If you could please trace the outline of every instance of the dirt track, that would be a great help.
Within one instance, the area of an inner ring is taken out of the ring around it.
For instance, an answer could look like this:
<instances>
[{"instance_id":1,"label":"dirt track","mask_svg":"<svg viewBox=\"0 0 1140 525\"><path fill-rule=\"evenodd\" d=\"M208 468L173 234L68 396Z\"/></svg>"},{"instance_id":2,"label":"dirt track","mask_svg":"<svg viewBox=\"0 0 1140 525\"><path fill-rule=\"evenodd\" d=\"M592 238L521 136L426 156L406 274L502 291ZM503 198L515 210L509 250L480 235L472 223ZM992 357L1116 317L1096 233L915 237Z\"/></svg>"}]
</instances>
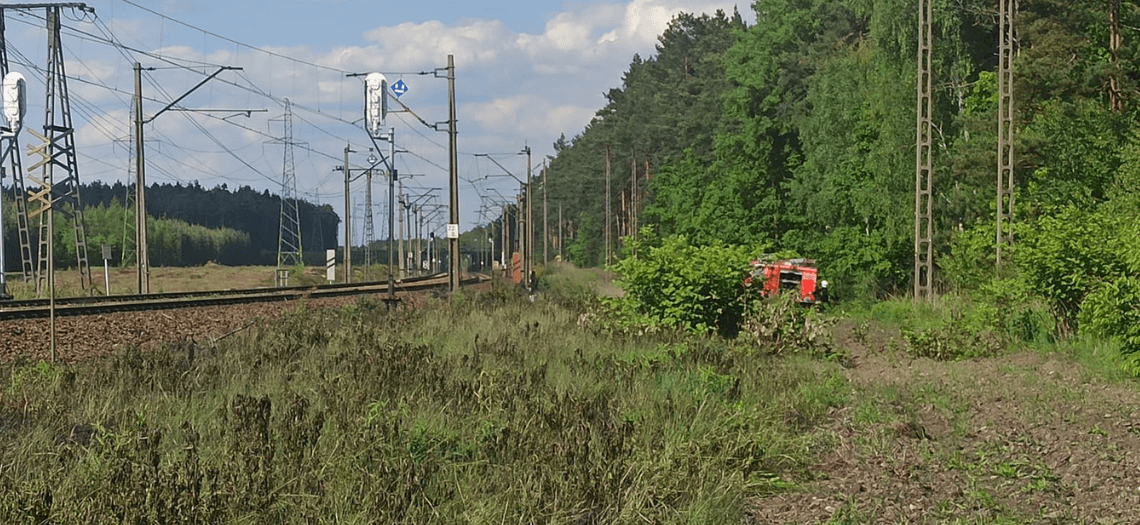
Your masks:
<instances>
[{"instance_id":1,"label":"dirt track","mask_svg":"<svg viewBox=\"0 0 1140 525\"><path fill-rule=\"evenodd\" d=\"M853 523L1140 523L1140 397L1134 385L1107 382L1064 355L1046 355L1030 351L988 359L952 363L913 359L885 350L884 337L865 345L845 342L855 359L845 373L853 390L848 405L835 411L825 430L835 447L812 469L815 480L805 480L799 490L759 500L753 510L757 523Z\"/></svg>"}]
</instances>

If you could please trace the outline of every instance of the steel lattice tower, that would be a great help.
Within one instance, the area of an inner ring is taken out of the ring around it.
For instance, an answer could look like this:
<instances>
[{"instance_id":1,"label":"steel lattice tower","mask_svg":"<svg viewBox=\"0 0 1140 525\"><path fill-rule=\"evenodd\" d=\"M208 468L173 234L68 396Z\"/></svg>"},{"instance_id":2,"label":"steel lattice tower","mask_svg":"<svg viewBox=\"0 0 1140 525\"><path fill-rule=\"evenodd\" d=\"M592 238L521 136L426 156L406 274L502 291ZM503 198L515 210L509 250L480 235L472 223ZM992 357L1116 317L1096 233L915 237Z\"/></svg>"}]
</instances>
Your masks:
<instances>
[{"instance_id":1,"label":"steel lattice tower","mask_svg":"<svg viewBox=\"0 0 1140 525\"><path fill-rule=\"evenodd\" d=\"M916 177L915 190L915 255L914 278L914 300L919 301L929 299L932 295L932 255L933 251L932 232L932 201L931 194L932 172L932 70L931 60L932 32L931 26L932 8L932 0L920 0L918 16L919 21L917 71Z\"/></svg>"},{"instance_id":2,"label":"steel lattice tower","mask_svg":"<svg viewBox=\"0 0 1140 525\"><path fill-rule=\"evenodd\" d=\"M13 186L13 200L15 204L17 225L21 256L23 279L27 282L35 278L36 261L31 242L24 175L21 159L18 134L10 139L7 149L0 158L0 169L4 169L5 163L9 167ZM5 31L5 15L4 6L0 4L0 78L6 76L9 71L9 67Z\"/></svg>"},{"instance_id":3,"label":"steel lattice tower","mask_svg":"<svg viewBox=\"0 0 1140 525\"><path fill-rule=\"evenodd\" d=\"M998 115L997 215L996 222L996 264L1001 266L1003 245L1012 244L1013 238L1012 225L1013 221L1014 177L1013 79L1012 62L1014 51L1014 31L1013 18L1017 9L1017 0L1000 0L998 92L999 96Z\"/></svg>"},{"instance_id":4,"label":"steel lattice tower","mask_svg":"<svg viewBox=\"0 0 1140 525\"><path fill-rule=\"evenodd\" d=\"M132 183L136 178L135 149L136 145L135 126L128 126L128 156L127 181L124 198L124 210L136 210L137 184ZM137 218L124 213L124 220L121 265L123 267L136 265L137 249ZM130 114L135 114L134 108L136 101L132 97Z\"/></svg>"},{"instance_id":5,"label":"steel lattice tower","mask_svg":"<svg viewBox=\"0 0 1140 525\"><path fill-rule=\"evenodd\" d=\"M46 70L46 94L44 132L42 136L33 129L27 130L43 142L29 151L29 155L38 154L42 159L29 168L29 172L42 168L42 179L28 177L41 186L41 190L31 195L28 201L37 201L42 205L29 216L40 216L39 267L36 278L38 295L42 295L48 283L49 256L51 233L43 212L49 209L60 211L71 218L75 236L76 253L81 287L84 293L89 293L92 289L79 187L79 177L63 54L60 36L60 6L49 6L47 10L48 44L48 66ZM63 177L57 177L57 169L63 173Z\"/></svg>"},{"instance_id":6,"label":"steel lattice tower","mask_svg":"<svg viewBox=\"0 0 1140 525\"><path fill-rule=\"evenodd\" d=\"M279 243L277 265L279 269L303 264L299 209L297 201L296 176L294 167L292 119L291 102L285 98L285 112L282 119L284 123L284 138L280 141L273 141L284 145L284 160L282 184Z\"/></svg>"}]
</instances>

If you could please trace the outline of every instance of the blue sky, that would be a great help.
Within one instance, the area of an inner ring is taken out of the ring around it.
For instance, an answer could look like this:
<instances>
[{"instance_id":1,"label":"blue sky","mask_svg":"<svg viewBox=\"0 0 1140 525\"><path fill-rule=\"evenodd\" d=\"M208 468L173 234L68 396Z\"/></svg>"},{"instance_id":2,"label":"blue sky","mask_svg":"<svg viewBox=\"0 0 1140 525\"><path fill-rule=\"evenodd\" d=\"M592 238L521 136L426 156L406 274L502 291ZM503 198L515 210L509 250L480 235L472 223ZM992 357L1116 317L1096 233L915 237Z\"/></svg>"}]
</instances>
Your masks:
<instances>
[{"instance_id":1,"label":"blue sky","mask_svg":"<svg viewBox=\"0 0 1140 525\"><path fill-rule=\"evenodd\" d=\"M65 15L63 37L75 121L81 180L128 180L130 112L134 60L153 69L144 78L144 112L149 116L221 66L242 67L242 71L225 71L179 104L184 109L250 109L250 115L175 111L162 114L146 127L148 182L241 186L280 192L285 150L272 140L282 137L285 98L293 106L294 163L301 198L330 205L344 218L344 174L336 171L347 143L360 152L349 157L353 168L366 163L369 139L357 122L363 115L363 82L345 73L377 71L410 87L400 100L429 124L447 120L446 80L416 73L445 66L448 53L455 55L461 182L461 229L465 231L486 219L479 210L498 195L514 196L519 185L508 177L486 177L503 171L480 154L490 154L517 177L525 172L524 144L531 146L536 169L561 133L573 138L604 103L603 92L618 85L634 54L652 55L657 37L676 13L739 9L747 22L755 20L749 5L723 0L637 0L586 2L467 2L332 0L93 0L96 18ZM447 202L447 135L427 128L409 113L392 113L386 123L396 130L397 163L411 194L432 187L445 188L438 202ZM28 77L29 107L25 127L42 127L44 87L38 71L45 64L46 34L38 15L8 10L6 39L12 68ZM386 186L379 177L373 190L377 240L386 238ZM354 241L361 238L364 187L358 182L352 186Z\"/></svg>"},{"instance_id":2,"label":"blue sky","mask_svg":"<svg viewBox=\"0 0 1140 525\"><path fill-rule=\"evenodd\" d=\"M170 16L255 45L319 45L328 42L328 34L361 35L370 29L407 22L421 23L434 20L453 26L467 19L493 19L501 21L509 29L516 32L541 33L546 21L562 11L563 3L536 1L473 1L442 3L411 0L378 2L343 0L243 0L231 2L174 0L159 3L159 10ZM249 21L267 17L273 22L251 27Z\"/></svg>"}]
</instances>

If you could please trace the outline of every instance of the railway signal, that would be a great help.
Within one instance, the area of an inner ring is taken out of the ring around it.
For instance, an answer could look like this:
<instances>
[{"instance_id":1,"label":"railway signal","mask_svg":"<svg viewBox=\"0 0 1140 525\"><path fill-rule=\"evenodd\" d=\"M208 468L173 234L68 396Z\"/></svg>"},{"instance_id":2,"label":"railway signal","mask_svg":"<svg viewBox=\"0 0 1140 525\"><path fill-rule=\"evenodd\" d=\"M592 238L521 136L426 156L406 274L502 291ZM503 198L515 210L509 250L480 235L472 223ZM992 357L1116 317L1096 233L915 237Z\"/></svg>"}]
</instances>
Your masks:
<instances>
[{"instance_id":1,"label":"railway signal","mask_svg":"<svg viewBox=\"0 0 1140 525\"><path fill-rule=\"evenodd\" d=\"M3 162L9 155L13 156L17 155L18 142L15 140L21 129L26 110L26 81L22 74L15 72L8 72L3 79L3 112L8 124L0 135L0 139L6 139L0 147L4 155L0 159L0 181L3 177ZM0 300L9 300L13 297L8 293L4 271L6 262L4 257L3 242L0 243ZM0 226L0 241L4 238L1 224Z\"/></svg>"},{"instance_id":2,"label":"railway signal","mask_svg":"<svg viewBox=\"0 0 1140 525\"><path fill-rule=\"evenodd\" d=\"M387 110L387 79L382 73L368 73L365 79L365 117L367 130L371 138L380 140L383 133Z\"/></svg>"}]
</instances>

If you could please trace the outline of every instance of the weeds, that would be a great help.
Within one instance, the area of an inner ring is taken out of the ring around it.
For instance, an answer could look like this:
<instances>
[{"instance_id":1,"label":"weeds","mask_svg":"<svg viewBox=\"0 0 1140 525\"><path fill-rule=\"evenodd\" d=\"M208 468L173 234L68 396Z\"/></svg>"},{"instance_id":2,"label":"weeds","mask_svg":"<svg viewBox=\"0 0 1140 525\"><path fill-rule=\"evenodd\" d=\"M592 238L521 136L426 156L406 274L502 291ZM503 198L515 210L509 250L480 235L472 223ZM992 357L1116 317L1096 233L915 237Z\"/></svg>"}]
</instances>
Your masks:
<instances>
[{"instance_id":1,"label":"weeds","mask_svg":"<svg viewBox=\"0 0 1140 525\"><path fill-rule=\"evenodd\" d=\"M782 354L800 351L807 351L817 355L828 355L832 352L831 327L836 320L821 315L815 310L809 309L800 305L793 294L783 294L776 298L753 301L745 315L744 330L752 336L759 347L776 354Z\"/></svg>"},{"instance_id":2,"label":"weeds","mask_svg":"<svg viewBox=\"0 0 1140 525\"><path fill-rule=\"evenodd\" d=\"M735 342L714 337L615 337L578 329L575 301L532 301L498 289L487 295L455 296L422 310L387 309L363 302L341 310L313 311L301 308L277 322L259 324L205 348L189 342L146 353L128 349L104 360L73 365L24 364L0 379L0 523L483 523L503 521L569 523L649 521L663 523L738 523L750 498L784 489L806 477L812 431L845 398L846 386L835 366L741 350Z\"/></svg>"}]
</instances>

